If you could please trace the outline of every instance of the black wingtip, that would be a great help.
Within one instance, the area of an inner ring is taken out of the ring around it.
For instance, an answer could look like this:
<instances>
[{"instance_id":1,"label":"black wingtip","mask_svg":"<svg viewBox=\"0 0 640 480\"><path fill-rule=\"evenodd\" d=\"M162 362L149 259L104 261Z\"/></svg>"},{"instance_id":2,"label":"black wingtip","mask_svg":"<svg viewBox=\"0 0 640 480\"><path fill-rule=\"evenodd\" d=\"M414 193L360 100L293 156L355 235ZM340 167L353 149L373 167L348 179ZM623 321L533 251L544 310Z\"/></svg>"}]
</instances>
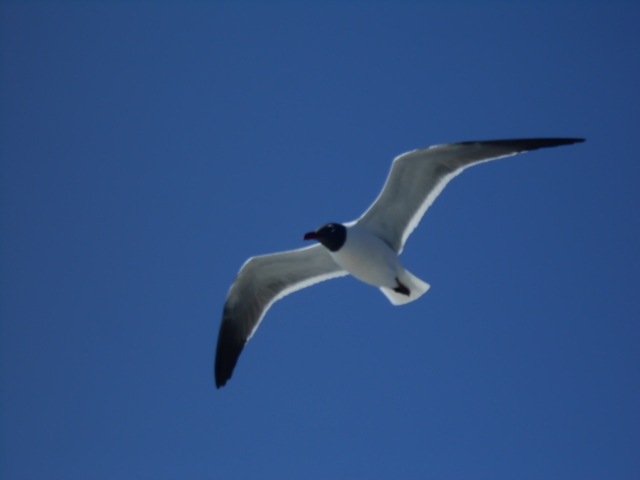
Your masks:
<instances>
[{"instance_id":1,"label":"black wingtip","mask_svg":"<svg viewBox=\"0 0 640 480\"><path fill-rule=\"evenodd\" d=\"M227 381L231 378L239 357L244 347L246 340L244 333L235 323L223 317L220 329L217 346L214 372L216 385L218 389L226 385Z\"/></svg>"},{"instance_id":2,"label":"black wingtip","mask_svg":"<svg viewBox=\"0 0 640 480\"><path fill-rule=\"evenodd\" d=\"M587 140L583 138L528 138L526 139L512 139L504 140L482 141L473 141L461 142L461 144L469 145L474 144L492 145L499 147L504 147L517 150L522 152L544 148L568 145L584 142Z\"/></svg>"},{"instance_id":3,"label":"black wingtip","mask_svg":"<svg viewBox=\"0 0 640 480\"><path fill-rule=\"evenodd\" d=\"M508 141L510 140L504 141L507 143L512 142L517 143L521 143L528 150L534 150L540 148L554 147L559 146L568 145L585 142L585 138L533 138L531 139L519 139Z\"/></svg>"},{"instance_id":4,"label":"black wingtip","mask_svg":"<svg viewBox=\"0 0 640 480\"><path fill-rule=\"evenodd\" d=\"M219 341L216 355L215 368L215 378L216 386L218 389L226 385L227 381L231 378L239 357L243 349L243 346L231 345L221 346Z\"/></svg>"}]
</instances>

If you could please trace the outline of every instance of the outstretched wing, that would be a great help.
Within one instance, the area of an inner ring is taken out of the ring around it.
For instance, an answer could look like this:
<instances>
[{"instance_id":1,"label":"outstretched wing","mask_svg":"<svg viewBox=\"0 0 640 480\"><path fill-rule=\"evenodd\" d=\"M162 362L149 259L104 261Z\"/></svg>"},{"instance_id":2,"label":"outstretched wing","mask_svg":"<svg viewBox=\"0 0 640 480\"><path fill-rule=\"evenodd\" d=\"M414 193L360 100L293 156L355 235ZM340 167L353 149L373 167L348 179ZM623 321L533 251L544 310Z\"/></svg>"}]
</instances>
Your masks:
<instances>
[{"instance_id":1,"label":"outstretched wing","mask_svg":"<svg viewBox=\"0 0 640 480\"><path fill-rule=\"evenodd\" d=\"M341 269L322 245L319 244L306 248L250 258L242 267L227 296L218 340L215 364L216 387L224 386L231 377L239 357L246 343L254 334L265 314L274 302L295 291L325 280L348 274Z\"/></svg>"},{"instance_id":2,"label":"outstretched wing","mask_svg":"<svg viewBox=\"0 0 640 480\"><path fill-rule=\"evenodd\" d=\"M381 193L372 205L357 222L376 234L385 241L399 254L402 250L407 238L416 227L426 211L450 180L460 173L466 168L476 164L542 148L573 144L585 140L572 138L537 138L533 139L498 140L494 141L473 141L438 145L409 152L395 158L390 173Z\"/></svg>"}]
</instances>

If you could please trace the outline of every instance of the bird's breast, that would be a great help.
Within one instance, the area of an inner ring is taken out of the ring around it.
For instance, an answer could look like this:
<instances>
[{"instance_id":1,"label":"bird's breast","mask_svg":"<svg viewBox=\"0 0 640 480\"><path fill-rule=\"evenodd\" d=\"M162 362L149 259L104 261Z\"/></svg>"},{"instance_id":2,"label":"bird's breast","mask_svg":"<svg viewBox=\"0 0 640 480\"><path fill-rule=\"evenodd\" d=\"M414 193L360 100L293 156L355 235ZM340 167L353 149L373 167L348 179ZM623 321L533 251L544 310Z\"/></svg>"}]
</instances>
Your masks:
<instances>
[{"instance_id":1,"label":"bird's breast","mask_svg":"<svg viewBox=\"0 0 640 480\"><path fill-rule=\"evenodd\" d=\"M392 288L398 285L396 279L404 270L395 252L382 240L374 234L356 225L347 228L347 236L344 245L337 252L330 252L335 261L345 270L363 282L379 287L384 286Z\"/></svg>"}]
</instances>

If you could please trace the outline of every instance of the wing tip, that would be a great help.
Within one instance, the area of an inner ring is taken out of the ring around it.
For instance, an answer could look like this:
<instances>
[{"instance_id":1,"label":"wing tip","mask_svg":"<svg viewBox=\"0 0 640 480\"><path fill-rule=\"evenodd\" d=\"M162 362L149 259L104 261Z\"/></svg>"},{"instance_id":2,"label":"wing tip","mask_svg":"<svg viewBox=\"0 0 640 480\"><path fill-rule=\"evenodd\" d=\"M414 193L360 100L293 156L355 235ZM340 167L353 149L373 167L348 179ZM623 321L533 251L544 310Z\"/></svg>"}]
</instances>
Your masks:
<instances>
[{"instance_id":1,"label":"wing tip","mask_svg":"<svg viewBox=\"0 0 640 480\"><path fill-rule=\"evenodd\" d=\"M217 374L216 373L215 380L216 388L219 389L224 386L225 386L227 382L231 377L233 375L230 375L226 378L219 378Z\"/></svg>"},{"instance_id":2,"label":"wing tip","mask_svg":"<svg viewBox=\"0 0 640 480\"><path fill-rule=\"evenodd\" d=\"M244 346L237 347L233 348L235 346L230 346L231 348L218 348L216 356L215 367L215 382L218 389L226 385L227 382L232 378L235 367Z\"/></svg>"},{"instance_id":3,"label":"wing tip","mask_svg":"<svg viewBox=\"0 0 640 480\"><path fill-rule=\"evenodd\" d=\"M573 138L542 137L538 138L526 138L484 141L471 141L459 142L458 145L474 145L472 144L489 145L499 147L514 148L521 152L539 149L542 148L554 147L585 142L586 138Z\"/></svg>"},{"instance_id":4,"label":"wing tip","mask_svg":"<svg viewBox=\"0 0 640 480\"><path fill-rule=\"evenodd\" d=\"M232 321L227 318L223 318L220 329L216 353L214 372L216 387L218 389L225 385L230 380L232 376L240 355L247 341L246 337L241 329Z\"/></svg>"}]
</instances>

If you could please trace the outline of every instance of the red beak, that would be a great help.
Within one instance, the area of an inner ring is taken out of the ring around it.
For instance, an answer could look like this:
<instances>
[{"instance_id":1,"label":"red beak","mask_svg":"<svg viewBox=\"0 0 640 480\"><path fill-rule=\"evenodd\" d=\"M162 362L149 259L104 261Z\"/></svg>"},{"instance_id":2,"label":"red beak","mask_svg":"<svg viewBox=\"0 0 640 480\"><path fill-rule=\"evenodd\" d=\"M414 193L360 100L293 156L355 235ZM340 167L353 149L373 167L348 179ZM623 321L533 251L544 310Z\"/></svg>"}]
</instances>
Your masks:
<instances>
[{"instance_id":1,"label":"red beak","mask_svg":"<svg viewBox=\"0 0 640 480\"><path fill-rule=\"evenodd\" d=\"M303 240L314 240L318 239L318 234L315 232L309 232L304 235Z\"/></svg>"}]
</instances>

